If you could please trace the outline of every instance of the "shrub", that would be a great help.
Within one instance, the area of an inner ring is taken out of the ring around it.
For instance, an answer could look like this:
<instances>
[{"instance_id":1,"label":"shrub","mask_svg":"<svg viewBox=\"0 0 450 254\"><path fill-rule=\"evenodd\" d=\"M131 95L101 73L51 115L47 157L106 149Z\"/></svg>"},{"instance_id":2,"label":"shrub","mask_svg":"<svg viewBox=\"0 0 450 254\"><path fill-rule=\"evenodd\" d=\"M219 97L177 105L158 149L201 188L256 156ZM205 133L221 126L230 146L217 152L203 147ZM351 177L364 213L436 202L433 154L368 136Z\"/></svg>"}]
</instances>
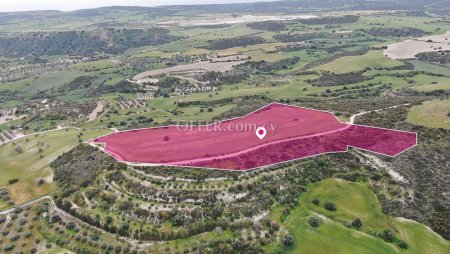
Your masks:
<instances>
[{"instance_id":1,"label":"shrub","mask_svg":"<svg viewBox=\"0 0 450 254\"><path fill-rule=\"evenodd\" d=\"M10 250L14 249L14 245L12 244L8 244L4 246L3 250L6 252L6 251L10 251Z\"/></svg>"},{"instance_id":2,"label":"shrub","mask_svg":"<svg viewBox=\"0 0 450 254\"><path fill-rule=\"evenodd\" d=\"M362 227L362 222L360 218L356 217L351 223L351 226L358 229Z\"/></svg>"},{"instance_id":3,"label":"shrub","mask_svg":"<svg viewBox=\"0 0 450 254\"><path fill-rule=\"evenodd\" d=\"M16 234L14 234L11 238L10 240L13 242L13 241L17 241L20 237L20 235Z\"/></svg>"},{"instance_id":4,"label":"shrub","mask_svg":"<svg viewBox=\"0 0 450 254\"><path fill-rule=\"evenodd\" d=\"M395 237L392 232L388 229L386 230L384 230L380 235L380 236L384 241L389 242L393 242L395 238Z\"/></svg>"},{"instance_id":5,"label":"shrub","mask_svg":"<svg viewBox=\"0 0 450 254\"><path fill-rule=\"evenodd\" d=\"M18 182L20 180L16 178L13 179L10 179L8 182L8 184L14 184Z\"/></svg>"},{"instance_id":6,"label":"shrub","mask_svg":"<svg viewBox=\"0 0 450 254\"><path fill-rule=\"evenodd\" d=\"M56 214L52 216L50 220L51 223L53 223L61 221L61 217L58 215Z\"/></svg>"},{"instance_id":7,"label":"shrub","mask_svg":"<svg viewBox=\"0 0 450 254\"><path fill-rule=\"evenodd\" d=\"M318 206L319 204L320 206L320 200L316 199L314 199L313 198L312 203Z\"/></svg>"},{"instance_id":8,"label":"shrub","mask_svg":"<svg viewBox=\"0 0 450 254\"><path fill-rule=\"evenodd\" d=\"M320 225L320 221L319 218L315 217L316 216L312 216L310 217L309 217L308 221L311 226L314 227L318 227Z\"/></svg>"},{"instance_id":9,"label":"shrub","mask_svg":"<svg viewBox=\"0 0 450 254\"><path fill-rule=\"evenodd\" d=\"M292 236L290 235L286 235L283 239L283 245L286 246L292 246L294 242L294 240Z\"/></svg>"},{"instance_id":10,"label":"shrub","mask_svg":"<svg viewBox=\"0 0 450 254\"><path fill-rule=\"evenodd\" d=\"M324 204L324 208L327 210L331 211L335 211L337 210L336 205L332 202L327 202Z\"/></svg>"},{"instance_id":11,"label":"shrub","mask_svg":"<svg viewBox=\"0 0 450 254\"><path fill-rule=\"evenodd\" d=\"M399 240L397 243L398 247L403 249L407 249L408 248L408 244L404 241L403 240Z\"/></svg>"},{"instance_id":12,"label":"shrub","mask_svg":"<svg viewBox=\"0 0 450 254\"><path fill-rule=\"evenodd\" d=\"M74 230L76 228L76 224L74 222L70 222L66 224L66 229L70 230Z\"/></svg>"}]
</instances>

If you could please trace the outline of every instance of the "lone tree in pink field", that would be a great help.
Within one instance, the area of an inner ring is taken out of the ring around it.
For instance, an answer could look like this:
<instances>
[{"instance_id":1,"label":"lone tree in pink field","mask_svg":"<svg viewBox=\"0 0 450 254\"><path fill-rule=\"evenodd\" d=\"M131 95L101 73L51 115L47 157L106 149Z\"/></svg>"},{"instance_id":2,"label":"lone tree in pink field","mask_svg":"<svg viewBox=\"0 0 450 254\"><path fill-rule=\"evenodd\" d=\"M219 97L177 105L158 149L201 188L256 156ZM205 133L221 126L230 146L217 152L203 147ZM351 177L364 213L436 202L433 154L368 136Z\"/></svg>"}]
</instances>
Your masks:
<instances>
[{"instance_id":1,"label":"lone tree in pink field","mask_svg":"<svg viewBox=\"0 0 450 254\"><path fill-rule=\"evenodd\" d=\"M117 132L91 140L92 143L105 144L104 151L120 161L136 164L150 164L213 168L235 170L246 170L328 153L347 152L348 146L388 156L395 156L411 148L417 144L417 133L341 123L332 113L328 112L276 103L272 103L246 116L181 131L179 126L169 126ZM258 127L269 126L275 127L269 132L264 129L250 130L243 128L235 128L238 126L254 126Z\"/></svg>"}]
</instances>

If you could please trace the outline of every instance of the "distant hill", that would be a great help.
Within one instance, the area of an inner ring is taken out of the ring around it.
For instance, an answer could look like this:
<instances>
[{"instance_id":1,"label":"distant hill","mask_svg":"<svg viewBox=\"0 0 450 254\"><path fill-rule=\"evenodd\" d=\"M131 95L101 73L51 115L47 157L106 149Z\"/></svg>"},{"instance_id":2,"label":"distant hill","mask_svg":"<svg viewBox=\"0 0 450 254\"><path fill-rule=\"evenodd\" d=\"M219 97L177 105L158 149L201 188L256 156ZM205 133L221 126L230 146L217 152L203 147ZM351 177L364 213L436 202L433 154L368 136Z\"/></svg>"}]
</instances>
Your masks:
<instances>
[{"instance_id":1,"label":"distant hill","mask_svg":"<svg viewBox=\"0 0 450 254\"><path fill-rule=\"evenodd\" d=\"M173 41L178 40L180 37L169 35L169 30L162 28L136 29L117 29L110 28L106 29L101 29L85 31L42 32L24 33L12 36L0 36L0 55L12 57L19 57L29 55L58 55L62 54L67 55L90 55L99 52L103 53L116 54L121 53L127 49L137 47L167 43Z\"/></svg>"},{"instance_id":2,"label":"distant hill","mask_svg":"<svg viewBox=\"0 0 450 254\"><path fill-rule=\"evenodd\" d=\"M124 6L117 6L78 10L70 12L52 11L19 12L9 13L0 13L0 24L16 21L26 18L29 19L37 19L45 17L53 18L64 17L82 17L87 18L92 17L103 16L106 14L114 14L114 12L123 11L138 14L145 14L151 17L157 17L191 13L250 13L254 12L263 13L283 13L287 14L302 11L309 9L356 10L411 10L436 9L442 10L442 6L450 6L450 0L348 0L286 0L282 1L247 3L223 4L191 5L178 5L154 7Z\"/></svg>"}]
</instances>

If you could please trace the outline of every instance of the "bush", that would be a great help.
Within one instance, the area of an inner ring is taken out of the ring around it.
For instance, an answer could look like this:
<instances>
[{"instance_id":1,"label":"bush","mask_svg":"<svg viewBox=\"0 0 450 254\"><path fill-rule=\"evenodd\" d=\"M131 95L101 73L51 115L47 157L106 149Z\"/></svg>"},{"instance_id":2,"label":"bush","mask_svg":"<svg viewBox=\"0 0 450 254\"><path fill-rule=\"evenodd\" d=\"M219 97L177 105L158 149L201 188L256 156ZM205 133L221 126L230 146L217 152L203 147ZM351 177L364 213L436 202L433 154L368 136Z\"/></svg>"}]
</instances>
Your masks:
<instances>
[{"instance_id":1,"label":"bush","mask_svg":"<svg viewBox=\"0 0 450 254\"><path fill-rule=\"evenodd\" d=\"M320 206L320 200L316 199L314 199L313 198L312 203L318 206L319 204Z\"/></svg>"},{"instance_id":2,"label":"bush","mask_svg":"<svg viewBox=\"0 0 450 254\"><path fill-rule=\"evenodd\" d=\"M324 208L327 210L331 211L335 211L337 210L336 205L332 202L327 202L324 204Z\"/></svg>"},{"instance_id":3,"label":"bush","mask_svg":"<svg viewBox=\"0 0 450 254\"><path fill-rule=\"evenodd\" d=\"M6 251L10 251L10 250L14 249L14 245L12 244L8 244L4 246L3 250L6 252Z\"/></svg>"},{"instance_id":4,"label":"bush","mask_svg":"<svg viewBox=\"0 0 450 254\"><path fill-rule=\"evenodd\" d=\"M74 230L76 228L76 224L74 222L70 222L66 224L66 229L70 230Z\"/></svg>"},{"instance_id":5,"label":"bush","mask_svg":"<svg viewBox=\"0 0 450 254\"><path fill-rule=\"evenodd\" d=\"M357 229L361 228L362 226L362 222L360 218L356 217L351 223L351 226Z\"/></svg>"},{"instance_id":6,"label":"bush","mask_svg":"<svg viewBox=\"0 0 450 254\"><path fill-rule=\"evenodd\" d=\"M18 182L20 180L16 178L14 179L10 179L8 182L8 184L14 184Z\"/></svg>"},{"instance_id":7,"label":"bush","mask_svg":"<svg viewBox=\"0 0 450 254\"><path fill-rule=\"evenodd\" d=\"M314 227L318 227L320 225L320 221L319 218L315 217L316 216L312 216L310 217L309 217L308 221L311 226Z\"/></svg>"},{"instance_id":8,"label":"bush","mask_svg":"<svg viewBox=\"0 0 450 254\"><path fill-rule=\"evenodd\" d=\"M397 243L398 247L403 249L407 249L408 248L408 244L404 241L403 240L399 240Z\"/></svg>"},{"instance_id":9,"label":"bush","mask_svg":"<svg viewBox=\"0 0 450 254\"><path fill-rule=\"evenodd\" d=\"M61 217L57 214L56 214L52 216L50 220L51 223L53 223L61 221Z\"/></svg>"},{"instance_id":10,"label":"bush","mask_svg":"<svg viewBox=\"0 0 450 254\"><path fill-rule=\"evenodd\" d=\"M283 239L283 245L286 246L292 246L294 242L294 240L292 236L290 235L286 235Z\"/></svg>"},{"instance_id":11,"label":"bush","mask_svg":"<svg viewBox=\"0 0 450 254\"><path fill-rule=\"evenodd\" d=\"M393 242L395 238L395 237L392 232L388 229L386 230L384 230L380 235L380 236L384 241L389 242Z\"/></svg>"}]
</instances>

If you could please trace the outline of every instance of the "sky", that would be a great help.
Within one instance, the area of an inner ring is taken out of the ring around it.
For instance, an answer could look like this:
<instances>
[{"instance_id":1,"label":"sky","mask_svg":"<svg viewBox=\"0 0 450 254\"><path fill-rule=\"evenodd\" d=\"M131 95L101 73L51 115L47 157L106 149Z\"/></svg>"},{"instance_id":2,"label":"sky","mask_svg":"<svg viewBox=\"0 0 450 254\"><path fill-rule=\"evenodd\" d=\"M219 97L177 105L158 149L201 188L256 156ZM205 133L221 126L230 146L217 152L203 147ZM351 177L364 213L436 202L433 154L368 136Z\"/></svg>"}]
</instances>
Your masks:
<instances>
[{"instance_id":1,"label":"sky","mask_svg":"<svg viewBox=\"0 0 450 254\"><path fill-rule=\"evenodd\" d=\"M150 6L173 5L202 4L232 3L243 3L254 2L271 1L269 0L0 0L0 12L22 11L41 10L56 10L69 11L81 9L86 9L107 6Z\"/></svg>"}]
</instances>

